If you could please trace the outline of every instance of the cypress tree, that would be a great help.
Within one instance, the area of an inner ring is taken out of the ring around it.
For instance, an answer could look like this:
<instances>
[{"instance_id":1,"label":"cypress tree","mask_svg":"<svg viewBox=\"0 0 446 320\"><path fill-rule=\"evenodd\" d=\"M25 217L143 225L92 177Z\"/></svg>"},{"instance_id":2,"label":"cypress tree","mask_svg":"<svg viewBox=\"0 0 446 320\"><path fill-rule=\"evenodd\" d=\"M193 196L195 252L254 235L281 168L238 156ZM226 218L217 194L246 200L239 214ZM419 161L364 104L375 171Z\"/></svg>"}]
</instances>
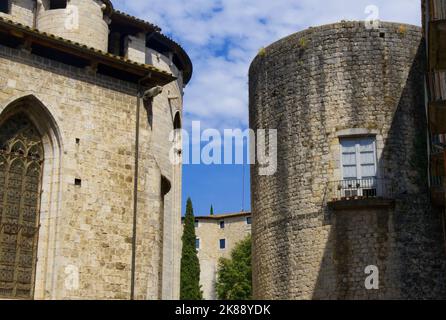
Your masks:
<instances>
[{"instance_id":1,"label":"cypress tree","mask_svg":"<svg viewBox=\"0 0 446 320\"><path fill-rule=\"evenodd\" d=\"M193 212L192 200L188 197L186 208L186 213L184 221L184 229L182 239L183 244L182 248L181 269L180 292L180 300L203 300L201 288L199 283L200 279L200 267L196 247L195 220Z\"/></svg>"},{"instance_id":2,"label":"cypress tree","mask_svg":"<svg viewBox=\"0 0 446 320\"><path fill-rule=\"evenodd\" d=\"M211 204L210 213L211 216L215 214L214 213L213 207Z\"/></svg>"}]
</instances>

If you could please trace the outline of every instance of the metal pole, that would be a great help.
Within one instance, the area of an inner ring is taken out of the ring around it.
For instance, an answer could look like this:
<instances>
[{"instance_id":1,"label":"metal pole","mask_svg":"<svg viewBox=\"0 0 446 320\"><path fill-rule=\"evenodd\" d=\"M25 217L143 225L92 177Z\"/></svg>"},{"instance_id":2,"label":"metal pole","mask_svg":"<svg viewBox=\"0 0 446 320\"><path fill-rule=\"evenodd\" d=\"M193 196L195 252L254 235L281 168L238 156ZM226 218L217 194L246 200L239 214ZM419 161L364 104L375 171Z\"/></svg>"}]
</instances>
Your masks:
<instances>
[{"instance_id":1,"label":"metal pole","mask_svg":"<svg viewBox=\"0 0 446 320\"><path fill-rule=\"evenodd\" d=\"M141 94L141 87L138 83L137 101L136 118L135 143L135 162L134 185L134 200L133 206L134 210L133 215L133 226L132 249L131 277L131 290L130 299L133 300L135 299L135 288L136 266L136 245L137 225L137 221L138 187L139 165L139 138L140 116Z\"/></svg>"}]
</instances>

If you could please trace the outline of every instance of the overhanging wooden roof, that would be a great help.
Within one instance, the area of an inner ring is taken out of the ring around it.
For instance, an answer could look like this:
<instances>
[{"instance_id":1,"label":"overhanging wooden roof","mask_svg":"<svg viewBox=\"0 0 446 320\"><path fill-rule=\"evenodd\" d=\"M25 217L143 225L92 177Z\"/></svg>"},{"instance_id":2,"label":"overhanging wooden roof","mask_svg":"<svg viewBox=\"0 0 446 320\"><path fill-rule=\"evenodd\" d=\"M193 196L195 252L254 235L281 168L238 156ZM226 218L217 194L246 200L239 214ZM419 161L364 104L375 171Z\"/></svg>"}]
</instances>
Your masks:
<instances>
[{"instance_id":1,"label":"overhanging wooden roof","mask_svg":"<svg viewBox=\"0 0 446 320\"><path fill-rule=\"evenodd\" d=\"M184 84L188 83L192 77L193 69L192 61L182 46L176 42L172 39L163 34L161 28L153 24L141 19L123 12L116 10L114 10L111 16L112 23L114 22L130 26L136 29L140 29L142 33L143 32L148 33L148 37L152 38L156 38L163 42L169 49L172 52L176 55L180 64L178 67L183 71L183 78Z\"/></svg>"},{"instance_id":2,"label":"overhanging wooden roof","mask_svg":"<svg viewBox=\"0 0 446 320\"><path fill-rule=\"evenodd\" d=\"M114 70L129 74L139 79L147 78L143 84L147 86L156 85L164 85L177 79L171 74L157 68L152 65L138 63L119 56L114 55L85 45L34 29L16 22L0 17L0 33L5 33L9 36L20 39L29 46L35 44L77 57L88 61L93 66L101 65Z\"/></svg>"},{"instance_id":3,"label":"overhanging wooden roof","mask_svg":"<svg viewBox=\"0 0 446 320\"><path fill-rule=\"evenodd\" d=\"M112 21L116 21L116 22L128 24L145 31L152 31L161 32L161 28L155 25L143 20L125 13L118 10L114 10L111 17Z\"/></svg>"}]
</instances>

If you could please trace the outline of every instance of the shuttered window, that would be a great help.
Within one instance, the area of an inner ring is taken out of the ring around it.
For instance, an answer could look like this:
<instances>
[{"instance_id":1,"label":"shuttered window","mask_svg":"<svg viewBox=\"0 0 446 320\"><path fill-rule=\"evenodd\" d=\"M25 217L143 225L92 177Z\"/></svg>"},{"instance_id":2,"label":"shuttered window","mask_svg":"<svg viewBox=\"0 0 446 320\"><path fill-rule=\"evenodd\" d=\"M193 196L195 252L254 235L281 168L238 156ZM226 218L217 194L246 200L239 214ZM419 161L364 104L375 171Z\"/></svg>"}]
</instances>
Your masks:
<instances>
[{"instance_id":1,"label":"shuttered window","mask_svg":"<svg viewBox=\"0 0 446 320\"><path fill-rule=\"evenodd\" d=\"M355 138L341 139L342 157L342 168L343 180L358 180L374 178L376 177L377 168L376 161L376 145L375 138L369 137L363 138Z\"/></svg>"}]
</instances>

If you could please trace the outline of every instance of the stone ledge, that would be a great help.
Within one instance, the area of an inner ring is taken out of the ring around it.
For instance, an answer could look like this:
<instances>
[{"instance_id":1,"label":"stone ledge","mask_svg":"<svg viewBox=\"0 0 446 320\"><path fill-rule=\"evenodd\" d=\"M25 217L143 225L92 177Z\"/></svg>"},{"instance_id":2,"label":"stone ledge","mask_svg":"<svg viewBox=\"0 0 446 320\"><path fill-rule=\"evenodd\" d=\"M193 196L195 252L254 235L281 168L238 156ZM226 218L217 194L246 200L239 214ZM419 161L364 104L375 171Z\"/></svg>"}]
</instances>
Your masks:
<instances>
[{"instance_id":1,"label":"stone ledge","mask_svg":"<svg viewBox=\"0 0 446 320\"><path fill-rule=\"evenodd\" d=\"M373 198L366 198L362 199L340 200L336 200L328 202L329 208L335 210L351 210L359 209L382 208L389 208L394 207L395 203L395 199Z\"/></svg>"}]
</instances>

